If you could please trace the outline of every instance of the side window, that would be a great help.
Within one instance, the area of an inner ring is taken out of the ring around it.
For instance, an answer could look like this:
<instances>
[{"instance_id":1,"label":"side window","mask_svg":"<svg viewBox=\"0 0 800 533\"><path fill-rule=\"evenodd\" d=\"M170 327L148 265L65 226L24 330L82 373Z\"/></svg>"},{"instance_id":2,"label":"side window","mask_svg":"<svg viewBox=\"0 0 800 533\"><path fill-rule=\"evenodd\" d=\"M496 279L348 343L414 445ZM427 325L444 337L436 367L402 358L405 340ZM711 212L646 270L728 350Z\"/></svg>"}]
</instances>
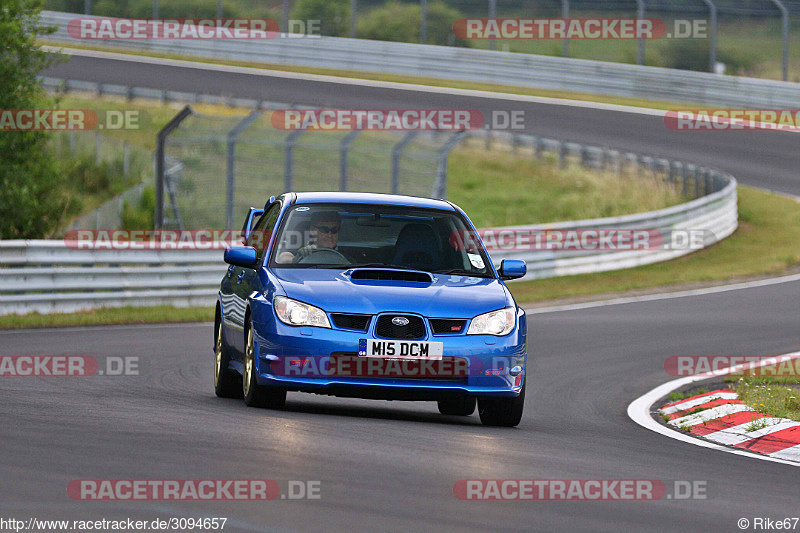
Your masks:
<instances>
[{"instance_id":1,"label":"side window","mask_svg":"<svg viewBox=\"0 0 800 533\"><path fill-rule=\"evenodd\" d=\"M253 246L256 250L258 263L261 263L265 251L269 241L280 211L280 203L274 203L261 217L253 228L248 238L247 246Z\"/></svg>"}]
</instances>

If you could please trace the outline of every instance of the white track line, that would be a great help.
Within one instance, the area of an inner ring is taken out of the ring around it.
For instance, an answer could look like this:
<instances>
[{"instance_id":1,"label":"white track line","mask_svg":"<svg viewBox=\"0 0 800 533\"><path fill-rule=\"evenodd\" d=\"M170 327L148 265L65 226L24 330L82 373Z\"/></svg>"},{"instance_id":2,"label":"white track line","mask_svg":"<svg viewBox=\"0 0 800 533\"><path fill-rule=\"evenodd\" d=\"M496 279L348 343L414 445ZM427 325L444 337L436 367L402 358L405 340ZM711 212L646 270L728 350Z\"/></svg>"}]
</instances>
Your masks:
<instances>
[{"instance_id":1,"label":"white track line","mask_svg":"<svg viewBox=\"0 0 800 533\"><path fill-rule=\"evenodd\" d=\"M672 380L657 387L635 400L628 406L627 413L631 420L645 428L665 436L702 447L709 448L733 454L800 467L800 462L786 460L775 456L757 454L720 445L677 430L671 429L657 422L651 415L650 409L654 403L667 396L671 392L691 383L698 382L718 376L712 373L705 373ZM800 352L795 352L781 356L792 360L800 357ZM742 368L741 364L725 370L729 372ZM789 454L785 454L781 457L795 457ZM767 364L771 361L764 361L763 364ZM788 450L791 450L799 447L793 447Z\"/></svg>"},{"instance_id":2,"label":"white track line","mask_svg":"<svg viewBox=\"0 0 800 533\"><path fill-rule=\"evenodd\" d=\"M726 285L722 285L698 289L654 294L631 297L627 297L549 307L525 309L527 314L537 314L577 310L614 305L653 301L694 296L698 296L725 292L787 283L796 281L800 281L800 273L791 275Z\"/></svg>"}]
</instances>

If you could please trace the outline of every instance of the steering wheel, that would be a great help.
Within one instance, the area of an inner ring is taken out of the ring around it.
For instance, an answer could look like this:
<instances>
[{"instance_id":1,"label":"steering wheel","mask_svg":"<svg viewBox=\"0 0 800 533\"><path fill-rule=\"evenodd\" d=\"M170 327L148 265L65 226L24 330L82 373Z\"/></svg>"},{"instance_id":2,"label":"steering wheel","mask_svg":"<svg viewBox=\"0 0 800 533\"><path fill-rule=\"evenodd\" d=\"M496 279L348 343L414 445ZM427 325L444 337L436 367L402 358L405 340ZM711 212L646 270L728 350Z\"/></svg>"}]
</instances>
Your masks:
<instances>
[{"instance_id":1,"label":"steering wheel","mask_svg":"<svg viewBox=\"0 0 800 533\"><path fill-rule=\"evenodd\" d=\"M301 264L305 263L328 264L332 265L345 264L350 264L350 260L348 259L342 254L336 250L329 248L318 248L313 250L306 256L296 262Z\"/></svg>"}]
</instances>

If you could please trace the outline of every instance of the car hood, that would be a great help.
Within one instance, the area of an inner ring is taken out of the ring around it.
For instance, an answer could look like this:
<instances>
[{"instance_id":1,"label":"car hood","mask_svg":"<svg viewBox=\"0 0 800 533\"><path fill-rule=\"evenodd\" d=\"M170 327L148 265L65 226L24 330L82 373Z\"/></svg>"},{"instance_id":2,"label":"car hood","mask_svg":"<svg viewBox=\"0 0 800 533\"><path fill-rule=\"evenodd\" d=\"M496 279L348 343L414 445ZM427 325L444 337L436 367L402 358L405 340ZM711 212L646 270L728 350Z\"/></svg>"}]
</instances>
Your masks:
<instances>
[{"instance_id":1,"label":"car hood","mask_svg":"<svg viewBox=\"0 0 800 533\"><path fill-rule=\"evenodd\" d=\"M471 318L479 314L502 308L510 304L510 297L502 283L496 279L451 275L433 274L434 282L428 283L366 279L350 279L350 272L336 269L275 269L271 271L285 292L286 296L317 306L328 312L368 314L376 314L382 312L411 312L431 317L454 318Z\"/></svg>"}]
</instances>

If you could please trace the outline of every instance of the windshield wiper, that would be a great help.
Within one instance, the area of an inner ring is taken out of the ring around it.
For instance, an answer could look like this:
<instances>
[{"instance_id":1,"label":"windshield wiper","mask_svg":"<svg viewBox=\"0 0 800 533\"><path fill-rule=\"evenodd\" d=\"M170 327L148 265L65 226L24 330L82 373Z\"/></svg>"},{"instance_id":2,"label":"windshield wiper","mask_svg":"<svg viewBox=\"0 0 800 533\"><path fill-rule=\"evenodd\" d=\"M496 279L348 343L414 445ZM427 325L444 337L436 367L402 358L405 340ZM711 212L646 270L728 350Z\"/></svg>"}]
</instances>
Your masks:
<instances>
[{"instance_id":1,"label":"windshield wiper","mask_svg":"<svg viewBox=\"0 0 800 533\"><path fill-rule=\"evenodd\" d=\"M375 262L373 263L364 263L349 265L349 268L385 268L389 269L410 270L420 270L404 266L388 263L383 263Z\"/></svg>"},{"instance_id":2,"label":"windshield wiper","mask_svg":"<svg viewBox=\"0 0 800 533\"><path fill-rule=\"evenodd\" d=\"M471 271L464 269L457 269L453 269L437 270L430 272L435 274L450 275L460 275L474 277L491 277L489 274Z\"/></svg>"}]
</instances>

